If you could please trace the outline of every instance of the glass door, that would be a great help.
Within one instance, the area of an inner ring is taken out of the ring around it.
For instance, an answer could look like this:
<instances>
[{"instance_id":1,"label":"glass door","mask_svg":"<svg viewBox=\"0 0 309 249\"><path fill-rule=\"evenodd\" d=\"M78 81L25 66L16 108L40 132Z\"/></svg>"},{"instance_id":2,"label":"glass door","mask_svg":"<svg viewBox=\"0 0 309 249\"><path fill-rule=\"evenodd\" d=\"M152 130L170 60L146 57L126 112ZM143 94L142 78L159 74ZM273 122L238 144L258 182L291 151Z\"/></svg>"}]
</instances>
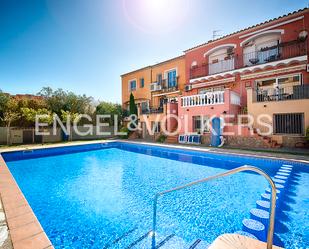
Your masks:
<instances>
[{"instance_id":1,"label":"glass door","mask_svg":"<svg viewBox=\"0 0 309 249\"><path fill-rule=\"evenodd\" d=\"M176 87L177 82L176 81L176 70L171 70L173 71L169 71L167 75L168 81L168 88Z\"/></svg>"}]
</instances>

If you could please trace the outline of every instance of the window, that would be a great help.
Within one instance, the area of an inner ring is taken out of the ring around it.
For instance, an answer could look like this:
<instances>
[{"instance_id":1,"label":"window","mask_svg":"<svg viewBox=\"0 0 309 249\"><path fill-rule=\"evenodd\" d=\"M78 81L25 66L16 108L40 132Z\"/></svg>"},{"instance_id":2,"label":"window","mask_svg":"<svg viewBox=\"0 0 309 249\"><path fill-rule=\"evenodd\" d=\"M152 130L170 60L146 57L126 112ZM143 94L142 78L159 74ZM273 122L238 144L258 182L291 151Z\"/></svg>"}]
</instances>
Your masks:
<instances>
[{"instance_id":1,"label":"window","mask_svg":"<svg viewBox=\"0 0 309 249\"><path fill-rule=\"evenodd\" d=\"M274 114L273 127L274 125L274 134L295 134L302 135L304 132L304 114L302 113L289 113L285 114Z\"/></svg>"},{"instance_id":2,"label":"window","mask_svg":"<svg viewBox=\"0 0 309 249\"><path fill-rule=\"evenodd\" d=\"M161 131L161 126L160 122L152 122L152 128L155 133L160 133Z\"/></svg>"},{"instance_id":3,"label":"window","mask_svg":"<svg viewBox=\"0 0 309 249\"><path fill-rule=\"evenodd\" d=\"M194 132L202 133L206 133L209 132L209 121L210 121L208 116L193 116L193 128Z\"/></svg>"},{"instance_id":4,"label":"window","mask_svg":"<svg viewBox=\"0 0 309 249\"><path fill-rule=\"evenodd\" d=\"M244 63L245 66L249 66L270 62L279 59L281 53L279 45L280 44L281 34L264 34L247 42L244 47L243 53Z\"/></svg>"},{"instance_id":5,"label":"window","mask_svg":"<svg viewBox=\"0 0 309 249\"><path fill-rule=\"evenodd\" d=\"M199 94L205 94L209 92L222 91L224 91L224 87L216 87L212 88L207 88L201 89L199 90Z\"/></svg>"},{"instance_id":6,"label":"window","mask_svg":"<svg viewBox=\"0 0 309 249\"><path fill-rule=\"evenodd\" d=\"M209 63L209 74L214 74L226 71L233 70L235 65L234 61L233 52L233 47L229 47L227 48L223 48L215 51L210 54L208 59Z\"/></svg>"},{"instance_id":7,"label":"window","mask_svg":"<svg viewBox=\"0 0 309 249\"><path fill-rule=\"evenodd\" d=\"M142 112L147 112L149 109L149 102L147 101L145 102L141 102L141 108Z\"/></svg>"},{"instance_id":8,"label":"window","mask_svg":"<svg viewBox=\"0 0 309 249\"><path fill-rule=\"evenodd\" d=\"M300 75L291 75L293 76L281 77L283 78L278 78L278 84L281 85L290 86L299 85L301 83L301 79Z\"/></svg>"},{"instance_id":9,"label":"window","mask_svg":"<svg viewBox=\"0 0 309 249\"><path fill-rule=\"evenodd\" d=\"M261 80L256 81L256 87L258 91L259 94L262 94L266 96L268 95L272 95L278 93L282 93L280 94L287 93L293 94L293 86L300 85L301 85L301 74L295 74L297 75L292 75L276 78Z\"/></svg>"},{"instance_id":10,"label":"window","mask_svg":"<svg viewBox=\"0 0 309 249\"><path fill-rule=\"evenodd\" d=\"M177 73L175 69L170 71L167 74L168 89L169 88L176 87L177 85Z\"/></svg>"},{"instance_id":11,"label":"window","mask_svg":"<svg viewBox=\"0 0 309 249\"><path fill-rule=\"evenodd\" d=\"M265 95L270 95L274 94L274 90L276 86L276 79L269 79L267 80L257 81L257 87L259 94Z\"/></svg>"},{"instance_id":12,"label":"window","mask_svg":"<svg viewBox=\"0 0 309 249\"><path fill-rule=\"evenodd\" d=\"M161 85L162 83L162 74L157 74L157 84Z\"/></svg>"},{"instance_id":13,"label":"window","mask_svg":"<svg viewBox=\"0 0 309 249\"><path fill-rule=\"evenodd\" d=\"M130 81L129 82L129 90L131 91L135 91L136 89L136 80L132 80Z\"/></svg>"},{"instance_id":14,"label":"window","mask_svg":"<svg viewBox=\"0 0 309 249\"><path fill-rule=\"evenodd\" d=\"M144 78L141 78L140 81L140 88L144 88Z\"/></svg>"}]
</instances>

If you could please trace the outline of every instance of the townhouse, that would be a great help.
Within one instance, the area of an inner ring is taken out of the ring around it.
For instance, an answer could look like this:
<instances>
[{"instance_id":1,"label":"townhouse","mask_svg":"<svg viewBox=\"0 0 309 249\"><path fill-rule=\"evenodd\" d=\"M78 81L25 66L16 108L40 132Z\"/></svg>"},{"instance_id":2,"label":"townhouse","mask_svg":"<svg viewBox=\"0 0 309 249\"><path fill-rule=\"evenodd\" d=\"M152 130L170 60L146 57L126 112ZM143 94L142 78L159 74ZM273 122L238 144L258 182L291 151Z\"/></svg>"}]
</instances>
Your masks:
<instances>
[{"instance_id":1,"label":"townhouse","mask_svg":"<svg viewBox=\"0 0 309 249\"><path fill-rule=\"evenodd\" d=\"M141 106L141 113L147 113L151 116L153 112L159 112L155 109L159 107L161 112L178 114L180 122L171 126L170 130L178 129L180 134L189 133L198 133L205 136L209 136L209 128L201 124L214 116L228 116L227 120L230 124L223 129L235 134L231 141L239 140L244 144L249 146L258 141L247 138L252 142L247 144L243 137L258 137L247 130L245 122L253 125L255 134L258 130L263 132L268 127L260 124L261 120L272 128L271 133L267 135L267 142L292 146L304 144L304 136L309 123L309 88L308 43L309 9L306 8L233 33L197 46L184 51L184 56L133 72L122 76L123 100L124 106L128 101L129 92L133 92L138 102ZM169 90L170 95L165 93L163 86L169 78L176 78L172 75L176 75L178 88ZM133 88L144 74L146 89ZM252 114L253 119L242 120L242 125L237 122L240 114ZM163 103L173 103L168 107L162 107ZM176 73L168 72L177 66ZM259 120L261 113L263 118Z\"/></svg>"},{"instance_id":2,"label":"townhouse","mask_svg":"<svg viewBox=\"0 0 309 249\"><path fill-rule=\"evenodd\" d=\"M182 94L186 82L185 71L185 57L182 55L141 69L124 74L121 76L122 80L122 104L125 109L129 109L129 100L131 92L134 96L138 109L138 115L142 130L142 138L152 138L152 135L147 128L147 123L151 125L151 129L158 135L163 129L172 132L177 128L177 122L175 118L167 118L168 114L178 115L178 97Z\"/></svg>"}]
</instances>

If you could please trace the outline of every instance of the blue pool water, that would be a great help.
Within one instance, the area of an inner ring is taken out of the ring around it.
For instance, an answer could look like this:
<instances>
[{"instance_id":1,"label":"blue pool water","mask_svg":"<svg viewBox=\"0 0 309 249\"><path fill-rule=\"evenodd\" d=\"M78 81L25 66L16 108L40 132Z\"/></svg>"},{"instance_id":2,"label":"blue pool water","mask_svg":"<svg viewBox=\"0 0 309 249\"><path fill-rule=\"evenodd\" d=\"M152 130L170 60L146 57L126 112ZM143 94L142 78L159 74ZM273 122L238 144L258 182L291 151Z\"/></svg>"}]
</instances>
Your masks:
<instances>
[{"instance_id":1,"label":"blue pool water","mask_svg":"<svg viewBox=\"0 0 309 249\"><path fill-rule=\"evenodd\" d=\"M124 248L133 241L133 233L141 236L151 230L152 218L152 201L155 193L165 190L246 164L256 166L274 176L281 165L287 162L220 154L206 153L122 143L113 143L109 145L78 146L48 150L31 151L27 153L19 152L3 154L9 168L55 248ZM182 240L182 245L189 245L199 238L210 244L219 234L232 233L242 229L242 220L250 217L250 211L268 186L266 180L257 174L249 173L240 173L235 175L219 179L160 197L158 204L158 238L164 238L169 235L174 234ZM309 248L308 216L309 208L309 174L308 165L288 162L293 165L293 178L290 182L289 190L284 197L284 203L280 206L281 210L276 217L275 244L289 248ZM150 248L150 239L146 240L133 248ZM132 233L114 244L111 242L132 230Z\"/></svg>"}]
</instances>

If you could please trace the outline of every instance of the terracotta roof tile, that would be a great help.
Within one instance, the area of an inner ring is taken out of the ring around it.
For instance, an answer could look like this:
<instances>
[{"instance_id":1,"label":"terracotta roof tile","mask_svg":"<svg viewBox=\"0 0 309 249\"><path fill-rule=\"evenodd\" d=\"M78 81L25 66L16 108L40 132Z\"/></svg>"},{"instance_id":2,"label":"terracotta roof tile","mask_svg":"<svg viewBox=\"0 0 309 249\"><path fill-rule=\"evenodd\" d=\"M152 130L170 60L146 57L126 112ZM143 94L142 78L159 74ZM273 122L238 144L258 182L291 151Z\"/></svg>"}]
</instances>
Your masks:
<instances>
[{"instance_id":1,"label":"terracotta roof tile","mask_svg":"<svg viewBox=\"0 0 309 249\"><path fill-rule=\"evenodd\" d=\"M185 53L192 50L206 45L216 41L221 40L228 37L248 30L254 28L270 23L286 17L292 15L308 10L309 8L305 7L307 8L300 9L278 17L271 19L268 20L252 26L234 32L223 36L213 40L210 40L202 44L200 44L196 46L191 48L184 51Z\"/></svg>"}]
</instances>

